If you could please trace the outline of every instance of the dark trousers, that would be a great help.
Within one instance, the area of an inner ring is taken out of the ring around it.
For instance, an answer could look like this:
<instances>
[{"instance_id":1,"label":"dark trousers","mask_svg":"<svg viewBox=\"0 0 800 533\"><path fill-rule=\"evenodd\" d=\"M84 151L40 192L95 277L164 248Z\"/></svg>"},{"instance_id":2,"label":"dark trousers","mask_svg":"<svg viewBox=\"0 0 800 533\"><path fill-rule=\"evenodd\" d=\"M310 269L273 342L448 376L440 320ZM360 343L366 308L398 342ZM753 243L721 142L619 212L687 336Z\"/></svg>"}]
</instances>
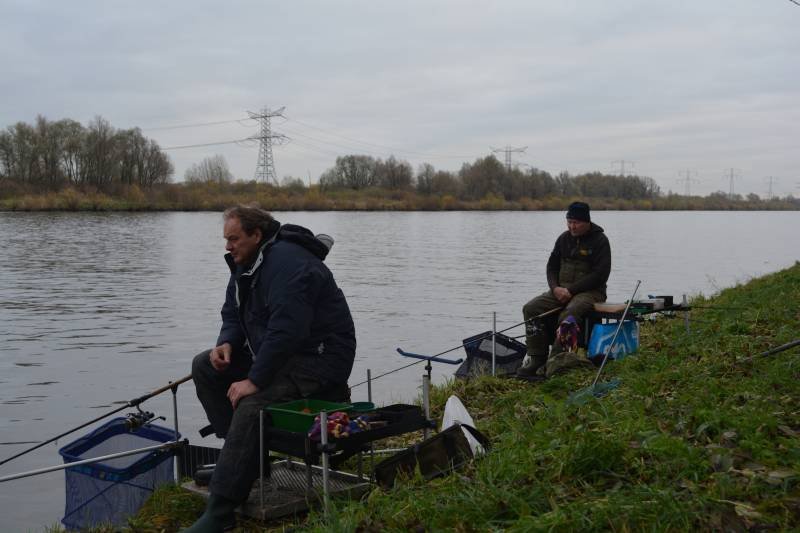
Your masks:
<instances>
[{"instance_id":1,"label":"dark trousers","mask_svg":"<svg viewBox=\"0 0 800 533\"><path fill-rule=\"evenodd\" d=\"M553 354L563 351L555 339L555 331L560 323L569 315L573 315L582 329L583 327L583 318L592 311L595 303L605 301L605 295L600 291L589 291L575 294L558 315L554 314L542 319L532 319L536 316L563 305L553 295L550 290L532 299L523 306L523 315L526 322L526 334L527 354L534 358L548 357L549 347L553 343Z\"/></svg>"},{"instance_id":2,"label":"dark trousers","mask_svg":"<svg viewBox=\"0 0 800 533\"><path fill-rule=\"evenodd\" d=\"M297 370L291 359L279 370L270 384L264 389L240 400L235 410L226 396L231 383L245 379L251 365L250 358L234 353L231 364L224 372L217 372L210 363L210 349L195 356L192 366L192 375L198 397L217 436L225 440L208 488L211 493L238 502L243 502L248 496L259 470L259 412L267 405L311 397L324 400L341 401L349 399L349 393L346 385L331 385Z\"/></svg>"}]
</instances>

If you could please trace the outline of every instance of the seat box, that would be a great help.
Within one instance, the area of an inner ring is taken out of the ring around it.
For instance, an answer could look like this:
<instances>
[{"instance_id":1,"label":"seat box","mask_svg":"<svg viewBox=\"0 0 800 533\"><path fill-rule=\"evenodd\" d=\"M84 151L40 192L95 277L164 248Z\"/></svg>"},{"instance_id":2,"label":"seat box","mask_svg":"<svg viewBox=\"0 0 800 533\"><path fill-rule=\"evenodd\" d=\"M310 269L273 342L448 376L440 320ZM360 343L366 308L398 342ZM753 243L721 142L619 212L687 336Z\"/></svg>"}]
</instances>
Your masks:
<instances>
[{"instance_id":1,"label":"seat box","mask_svg":"<svg viewBox=\"0 0 800 533\"><path fill-rule=\"evenodd\" d=\"M622 358L637 351L639 346L639 326L638 322L631 320L627 320L623 323L612 350L608 358L617 360ZM614 335L619 323L607 323L605 324L595 324L593 328L587 349L588 355L590 359L600 357L609 352Z\"/></svg>"}]
</instances>

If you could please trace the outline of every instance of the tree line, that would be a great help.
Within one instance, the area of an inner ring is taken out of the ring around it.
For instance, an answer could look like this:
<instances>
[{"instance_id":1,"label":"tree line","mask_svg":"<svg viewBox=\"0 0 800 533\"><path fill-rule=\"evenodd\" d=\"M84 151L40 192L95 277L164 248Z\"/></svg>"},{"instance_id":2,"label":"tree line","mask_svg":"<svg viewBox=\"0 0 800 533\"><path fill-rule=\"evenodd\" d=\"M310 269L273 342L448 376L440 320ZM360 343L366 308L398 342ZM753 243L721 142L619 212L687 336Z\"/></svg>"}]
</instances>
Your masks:
<instances>
[{"instance_id":1,"label":"tree line","mask_svg":"<svg viewBox=\"0 0 800 533\"><path fill-rule=\"evenodd\" d=\"M38 116L33 125L19 122L0 132L0 179L4 178L29 190L56 190L69 185L94 187L102 191L110 191L117 185L134 185L149 188L154 185L168 182L174 171L172 163L156 142L143 136L140 128L116 129L105 119L97 117L86 126L70 119L54 121Z\"/></svg>"},{"instance_id":2,"label":"tree line","mask_svg":"<svg viewBox=\"0 0 800 533\"><path fill-rule=\"evenodd\" d=\"M524 170L505 167L493 154L472 163L464 163L458 172L438 170L426 162L420 165L415 176L410 164L390 156L386 161L365 155L348 155L337 158L334 166L323 173L320 179L320 185L323 190L381 188L389 190L412 190L423 195L449 195L459 199L471 201L493 196L513 201L523 198L542 198L550 196L577 196L634 199L645 199L658 197L662 191L652 178L639 176L615 176L595 172L572 176L564 171L554 177L547 172L534 168Z\"/></svg>"},{"instance_id":3,"label":"tree line","mask_svg":"<svg viewBox=\"0 0 800 533\"><path fill-rule=\"evenodd\" d=\"M356 198L370 198L369 205L382 208L378 198L386 198L389 208L427 209L504 208L545 209L560 205L562 200L580 197L600 199L611 208L631 206L642 209L720 209L753 208L769 203L772 208L796 208L796 198L762 200L755 194L731 197L720 191L703 198L663 193L651 177L633 175L623 176L591 172L575 175L564 172L554 175L536 168L506 167L493 155L466 162L456 171L440 170L425 162L415 170L409 162L390 156L385 160L367 155L351 154L336 158L334 165L321 174L318 186L307 187L302 179L287 175L278 188L270 184L259 184L266 194L289 198L299 195L308 195L309 208L322 208L327 205L319 196L326 197L336 205L360 205ZM54 121L38 116L33 125L21 122L0 131L0 197L7 198L72 189L88 194L95 192L115 195L131 185L179 199L185 187L196 195L198 186L207 186L208 194L233 193L246 182L236 180L222 154L207 157L186 169L183 183L169 183L174 171L172 163L156 142L145 137L139 128L117 129L100 116L84 126L70 118ZM209 199L202 199L199 205L210 205ZM623 202L619 207L608 202ZM399 206L391 203L403 199Z\"/></svg>"}]
</instances>

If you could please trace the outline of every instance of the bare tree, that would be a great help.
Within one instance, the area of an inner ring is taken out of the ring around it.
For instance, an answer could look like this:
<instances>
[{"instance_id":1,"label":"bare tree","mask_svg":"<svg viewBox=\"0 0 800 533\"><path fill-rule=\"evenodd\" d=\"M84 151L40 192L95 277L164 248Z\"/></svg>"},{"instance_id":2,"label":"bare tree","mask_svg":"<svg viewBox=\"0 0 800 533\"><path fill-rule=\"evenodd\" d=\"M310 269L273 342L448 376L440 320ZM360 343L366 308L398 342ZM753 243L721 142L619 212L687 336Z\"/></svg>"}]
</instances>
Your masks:
<instances>
[{"instance_id":1,"label":"bare tree","mask_svg":"<svg viewBox=\"0 0 800 533\"><path fill-rule=\"evenodd\" d=\"M418 192L426 195L431 194L432 190L433 179L436 172L434 167L428 163L424 163L419 166L416 179L416 187Z\"/></svg>"},{"instance_id":2,"label":"bare tree","mask_svg":"<svg viewBox=\"0 0 800 533\"><path fill-rule=\"evenodd\" d=\"M378 161L375 168L377 184L387 189L397 190L410 188L413 180L413 170L410 164L405 161L399 161L392 155L384 162Z\"/></svg>"},{"instance_id":3,"label":"bare tree","mask_svg":"<svg viewBox=\"0 0 800 533\"><path fill-rule=\"evenodd\" d=\"M218 154L211 157L207 157L199 163L191 165L185 172L184 177L185 181L189 183L229 183L233 180L233 176L229 169L226 159L221 155Z\"/></svg>"}]
</instances>

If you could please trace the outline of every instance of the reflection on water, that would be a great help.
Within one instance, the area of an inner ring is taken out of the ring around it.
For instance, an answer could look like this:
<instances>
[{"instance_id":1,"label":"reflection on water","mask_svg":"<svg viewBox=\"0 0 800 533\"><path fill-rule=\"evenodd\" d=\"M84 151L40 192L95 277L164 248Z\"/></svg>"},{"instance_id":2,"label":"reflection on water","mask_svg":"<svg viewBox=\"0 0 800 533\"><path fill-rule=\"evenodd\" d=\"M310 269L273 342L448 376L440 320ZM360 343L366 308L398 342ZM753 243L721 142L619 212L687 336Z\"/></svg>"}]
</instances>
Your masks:
<instances>
[{"instance_id":1,"label":"reflection on water","mask_svg":"<svg viewBox=\"0 0 800 533\"><path fill-rule=\"evenodd\" d=\"M25 444L42 441L187 374L192 356L215 342L220 323L219 311L227 281L220 213L0 213L0 338L0 439L4 458L25 449ZM368 367L375 376L410 363L395 353L396 346L416 353L436 353L457 344L464 338L491 328L494 311L501 329L521 321L521 304L545 289L544 265L557 234L564 229L563 213L455 213L277 213L276 218L335 236L336 243L327 261L350 303L358 334L358 355L351 383L364 381ZM787 266L798 259L795 247L798 213L673 213L595 212L592 217L606 230L612 245L613 270L609 285L609 300L623 301L631 292L636 279L643 279L641 294L711 293L740 281ZM56 523L63 509L63 473L0 484L0 530L23 530ZM424 371L421 364L385 377L373 389L378 403L413 399L418 393L419 378ZM181 431L197 443L196 431L206 423L190 382L178 388ZM57 447L70 442L71 437L0 467L0 476L59 463ZM171 418L171 399L168 394L147 402L147 409ZM441 382L455 367L434 365L434 379ZM354 400L367 399L365 385L353 389Z\"/></svg>"}]
</instances>

